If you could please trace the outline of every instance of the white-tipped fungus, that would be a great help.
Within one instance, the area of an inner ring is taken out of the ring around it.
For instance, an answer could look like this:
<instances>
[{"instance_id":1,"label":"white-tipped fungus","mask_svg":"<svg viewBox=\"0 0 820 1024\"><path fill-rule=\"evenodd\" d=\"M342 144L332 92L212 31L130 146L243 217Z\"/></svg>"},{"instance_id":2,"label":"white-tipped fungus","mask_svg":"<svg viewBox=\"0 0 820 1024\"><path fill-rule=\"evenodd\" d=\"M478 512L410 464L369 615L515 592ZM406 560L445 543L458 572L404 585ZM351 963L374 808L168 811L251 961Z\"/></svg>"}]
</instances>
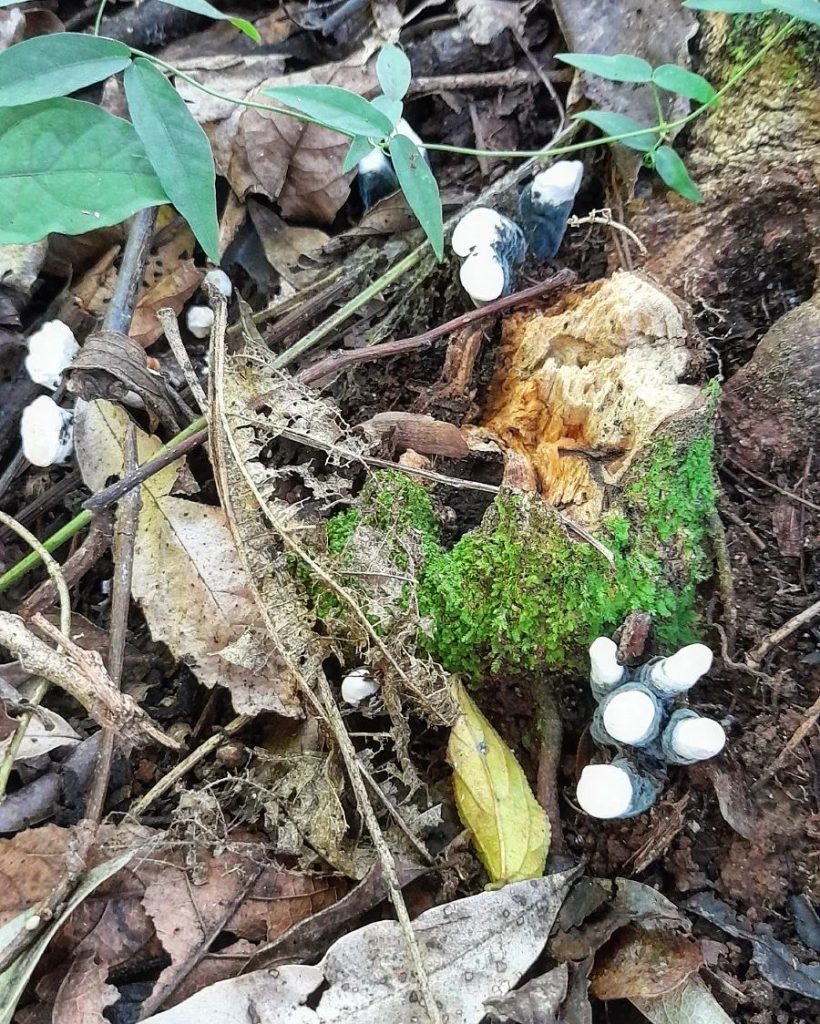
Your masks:
<instances>
[{"instance_id":1,"label":"white-tipped fungus","mask_svg":"<svg viewBox=\"0 0 820 1024\"><path fill-rule=\"evenodd\" d=\"M188 329L196 338L203 339L209 337L214 320L214 311L207 306L195 305L188 308L186 315L186 325Z\"/></svg>"},{"instance_id":2,"label":"white-tipped fungus","mask_svg":"<svg viewBox=\"0 0 820 1024\"><path fill-rule=\"evenodd\" d=\"M720 723L714 720L698 716L691 716L670 722L664 738L674 758L686 763L710 759L720 753L726 742L726 734Z\"/></svg>"},{"instance_id":3,"label":"white-tipped fungus","mask_svg":"<svg viewBox=\"0 0 820 1024\"><path fill-rule=\"evenodd\" d=\"M28 338L28 354L25 360L25 367L30 377L34 382L55 391L59 385L63 371L69 366L79 350L79 346L71 329L61 320L53 320L45 323Z\"/></svg>"},{"instance_id":4,"label":"white-tipped fungus","mask_svg":"<svg viewBox=\"0 0 820 1024\"><path fill-rule=\"evenodd\" d=\"M616 645L609 637L599 637L589 646L590 668L590 680L593 693L598 698L622 682L625 672L625 667L618 662L617 657L618 650Z\"/></svg>"},{"instance_id":5,"label":"white-tipped fungus","mask_svg":"<svg viewBox=\"0 0 820 1024\"><path fill-rule=\"evenodd\" d=\"M73 450L73 412L60 408L50 396L40 396L23 410L20 427L23 452L26 459L35 466L46 467L61 463L69 457Z\"/></svg>"},{"instance_id":6,"label":"white-tipped fungus","mask_svg":"<svg viewBox=\"0 0 820 1024\"><path fill-rule=\"evenodd\" d=\"M210 287L214 289L222 295L226 300L230 300L233 292L233 287L230 277L220 268L214 268L207 272L203 281L203 287L206 291Z\"/></svg>"},{"instance_id":7,"label":"white-tipped fungus","mask_svg":"<svg viewBox=\"0 0 820 1024\"><path fill-rule=\"evenodd\" d=\"M523 189L519 198L519 216L527 242L536 259L551 259L557 254L564 237L568 221L583 175L583 164L579 161L560 161L539 174Z\"/></svg>"},{"instance_id":8,"label":"white-tipped fungus","mask_svg":"<svg viewBox=\"0 0 820 1024\"><path fill-rule=\"evenodd\" d=\"M713 657L712 651L703 644L692 644L681 649L670 657L661 660L652 665L649 674L650 684L662 694L673 695L686 692L711 668Z\"/></svg>"},{"instance_id":9,"label":"white-tipped fungus","mask_svg":"<svg viewBox=\"0 0 820 1024\"><path fill-rule=\"evenodd\" d=\"M379 690L379 684L370 674L368 668L362 667L353 670L344 677L341 687L342 700L349 705L357 705L362 701L374 695Z\"/></svg>"},{"instance_id":10,"label":"white-tipped fungus","mask_svg":"<svg viewBox=\"0 0 820 1024\"><path fill-rule=\"evenodd\" d=\"M587 814L595 818L606 819L620 818L628 814L633 803L633 782L629 772L620 766L612 764L587 765L583 770L578 783L576 794L578 803Z\"/></svg>"},{"instance_id":11,"label":"white-tipped fungus","mask_svg":"<svg viewBox=\"0 0 820 1024\"><path fill-rule=\"evenodd\" d=\"M383 149L375 147L357 163L359 190L365 210L369 209L382 199L399 189L398 181L391 161ZM404 118L398 121L393 135L401 135L415 143L423 156L427 159L426 151L420 138Z\"/></svg>"},{"instance_id":12,"label":"white-tipped fungus","mask_svg":"<svg viewBox=\"0 0 820 1024\"><path fill-rule=\"evenodd\" d=\"M605 732L617 742L632 745L641 745L654 738L658 729L658 705L648 693L638 689L626 689L610 698L604 706L602 720Z\"/></svg>"},{"instance_id":13,"label":"white-tipped fungus","mask_svg":"<svg viewBox=\"0 0 820 1024\"><path fill-rule=\"evenodd\" d=\"M479 304L490 302L498 298L503 294L507 280L504 267L492 250L486 250L469 255L465 260L460 269L460 282L474 303Z\"/></svg>"},{"instance_id":14,"label":"white-tipped fungus","mask_svg":"<svg viewBox=\"0 0 820 1024\"><path fill-rule=\"evenodd\" d=\"M454 253L461 258L466 258L472 253L489 248L492 244L495 237L501 228L506 218L495 210L488 207L476 207L464 215L455 227L451 240L451 245Z\"/></svg>"},{"instance_id":15,"label":"white-tipped fungus","mask_svg":"<svg viewBox=\"0 0 820 1024\"><path fill-rule=\"evenodd\" d=\"M532 182L532 197L534 201L551 203L557 205L573 200L577 194L583 177L584 168L582 161L559 161L535 176Z\"/></svg>"}]
</instances>

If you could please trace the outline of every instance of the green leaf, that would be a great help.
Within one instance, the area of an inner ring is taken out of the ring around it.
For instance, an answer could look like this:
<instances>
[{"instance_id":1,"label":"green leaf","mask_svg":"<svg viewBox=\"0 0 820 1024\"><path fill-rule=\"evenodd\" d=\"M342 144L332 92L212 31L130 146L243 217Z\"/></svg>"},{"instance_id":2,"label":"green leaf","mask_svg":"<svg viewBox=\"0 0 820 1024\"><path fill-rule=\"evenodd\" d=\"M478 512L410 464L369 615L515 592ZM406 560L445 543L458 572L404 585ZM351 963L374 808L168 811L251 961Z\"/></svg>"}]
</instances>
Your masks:
<instances>
[{"instance_id":1,"label":"green leaf","mask_svg":"<svg viewBox=\"0 0 820 1024\"><path fill-rule=\"evenodd\" d=\"M454 795L459 817L471 834L478 854L492 882L498 885L539 877L543 874L550 837L550 826L545 813L535 800L523 771L510 750L470 698L461 683L455 685L454 694L461 712L451 732L447 752L448 759L453 768Z\"/></svg>"},{"instance_id":2,"label":"green leaf","mask_svg":"<svg viewBox=\"0 0 820 1024\"><path fill-rule=\"evenodd\" d=\"M393 127L388 118L363 97L349 90L333 86L311 85L271 87L262 90L263 94L269 96L301 112L319 124L348 135L384 138L392 132Z\"/></svg>"},{"instance_id":3,"label":"green leaf","mask_svg":"<svg viewBox=\"0 0 820 1024\"><path fill-rule=\"evenodd\" d=\"M653 73L653 82L661 88L667 91L678 94L703 104L709 103L716 96L716 91L706 79L700 75L673 64L665 64L656 68Z\"/></svg>"},{"instance_id":4,"label":"green leaf","mask_svg":"<svg viewBox=\"0 0 820 1024\"><path fill-rule=\"evenodd\" d=\"M623 115L611 112L590 110L574 115L577 119L585 121L599 128L607 136L619 136L640 130L645 127L632 119ZM625 146L641 151L651 150L657 141L657 134L650 132L644 134L618 140Z\"/></svg>"},{"instance_id":5,"label":"green leaf","mask_svg":"<svg viewBox=\"0 0 820 1024\"><path fill-rule=\"evenodd\" d=\"M654 153L654 166L664 183L684 197L694 202L703 202L703 196L691 178L680 156L670 146L661 146Z\"/></svg>"},{"instance_id":6,"label":"green leaf","mask_svg":"<svg viewBox=\"0 0 820 1024\"><path fill-rule=\"evenodd\" d=\"M0 243L26 243L39 240L52 231L74 235L120 222L140 209L169 201L150 163L133 125L89 103L71 99L54 99L20 107L0 109L0 222Z\"/></svg>"},{"instance_id":7,"label":"green leaf","mask_svg":"<svg viewBox=\"0 0 820 1024\"><path fill-rule=\"evenodd\" d=\"M691 9L727 13L762 13L767 9L761 0L684 0L683 6Z\"/></svg>"},{"instance_id":8,"label":"green leaf","mask_svg":"<svg viewBox=\"0 0 820 1024\"><path fill-rule=\"evenodd\" d=\"M121 71L129 64L131 53L127 46L117 41L76 33L57 33L33 38L14 45L0 54L0 107L16 106L65 95L95 83Z\"/></svg>"},{"instance_id":9,"label":"green leaf","mask_svg":"<svg viewBox=\"0 0 820 1024\"><path fill-rule=\"evenodd\" d=\"M67 918L93 890L128 864L136 851L131 851L100 864L88 871L61 910L36 939L33 944L24 950L0 975L0 1024L9 1024L14 1016L17 1003L21 997L31 976L51 940ZM37 915L34 908L28 908L0 928L0 954L7 948Z\"/></svg>"},{"instance_id":10,"label":"green leaf","mask_svg":"<svg viewBox=\"0 0 820 1024\"><path fill-rule=\"evenodd\" d=\"M226 14L218 10L206 0L161 0L172 6L209 17L216 20L226 20L257 43L261 43L261 36L253 24L244 19Z\"/></svg>"},{"instance_id":11,"label":"green leaf","mask_svg":"<svg viewBox=\"0 0 820 1024\"><path fill-rule=\"evenodd\" d=\"M347 173L355 168L360 161L374 149L372 142L367 137L355 137L351 142L342 166L342 173Z\"/></svg>"},{"instance_id":12,"label":"green leaf","mask_svg":"<svg viewBox=\"0 0 820 1024\"><path fill-rule=\"evenodd\" d=\"M409 205L427 236L439 261L443 259L444 252L442 207L437 182L424 157L414 142L405 136L397 135L390 139L389 148L394 168L400 186Z\"/></svg>"},{"instance_id":13,"label":"green leaf","mask_svg":"<svg viewBox=\"0 0 820 1024\"><path fill-rule=\"evenodd\" d=\"M763 8L769 10L777 10L790 16L820 26L820 2L816 0L763 0Z\"/></svg>"},{"instance_id":14,"label":"green leaf","mask_svg":"<svg viewBox=\"0 0 820 1024\"><path fill-rule=\"evenodd\" d=\"M371 101L374 106L389 119L394 130L402 115L403 109L403 104L401 100L393 99L385 95L377 96Z\"/></svg>"},{"instance_id":15,"label":"green leaf","mask_svg":"<svg viewBox=\"0 0 820 1024\"><path fill-rule=\"evenodd\" d=\"M218 225L216 207L214 162L209 141L203 130L193 117L184 101L162 72L148 60L140 58L128 67L124 76L125 91L133 123L162 186L172 203L186 219L205 252L214 263L219 263Z\"/></svg>"},{"instance_id":16,"label":"green leaf","mask_svg":"<svg viewBox=\"0 0 820 1024\"><path fill-rule=\"evenodd\" d=\"M578 53L557 53L557 58L575 67L603 78L616 81L644 83L652 80L652 67L648 62L638 57L626 54L610 55Z\"/></svg>"},{"instance_id":17,"label":"green leaf","mask_svg":"<svg viewBox=\"0 0 820 1024\"><path fill-rule=\"evenodd\" d=\"M397 46L390 44L381 49L376 62L376 75L383 91L388 98L401 101L407 92L411 81L412 73L410 62L402 50Z\"/></svg>"}]
</instances>

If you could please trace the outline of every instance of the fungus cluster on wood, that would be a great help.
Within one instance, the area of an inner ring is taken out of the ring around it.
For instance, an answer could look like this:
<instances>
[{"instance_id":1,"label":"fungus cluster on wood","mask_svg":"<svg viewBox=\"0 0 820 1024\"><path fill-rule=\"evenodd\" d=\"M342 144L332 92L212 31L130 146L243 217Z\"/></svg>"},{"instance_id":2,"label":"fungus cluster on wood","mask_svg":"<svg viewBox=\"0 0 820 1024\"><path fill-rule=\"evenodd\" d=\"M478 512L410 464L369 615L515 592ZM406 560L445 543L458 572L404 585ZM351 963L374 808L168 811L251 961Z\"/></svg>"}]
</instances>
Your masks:
<instances>
[{"instance_id":1,"label":"fungus cluster on wood","mask_svg":"<svg viewBox=\"0 0 820 1024\"><path fill-rule=\"evenodd\" d=\"M560 161L534 177L521 193L518 206L519 224L490 207L476 207L463 216L454 230L451 243L454 253L463 260L459 275L462 286L476 305L489 302L511 292L514 287L516 269L523 261L528 249L537 260L550 259L555 256L562 242L571 210L583 176L583 164L579 161Z\"/></svg>"},{"instance_id":2,"label":"fungus cluster on wood","mask_svg":"<svg viewBox=\"0 0 820 1024\"><path fill-rule=\"evenodd\" d=\"M606 637L599 637L590 647L590 686L597 703L590 734L598 745L617 748L617 756L611 763L589 765L584 768L577 789L577 799L583 810L591 816L604 819L632 817L648 809L662 792L667 765L687 765L716 756L724 747L727 738L719 722L700 716L688 707L675 705L711 668L712 652L703 644L688 645L669 657L656 659L636 669L629 669L618 662L616 645Z\"/></svg>"}]
</instances>

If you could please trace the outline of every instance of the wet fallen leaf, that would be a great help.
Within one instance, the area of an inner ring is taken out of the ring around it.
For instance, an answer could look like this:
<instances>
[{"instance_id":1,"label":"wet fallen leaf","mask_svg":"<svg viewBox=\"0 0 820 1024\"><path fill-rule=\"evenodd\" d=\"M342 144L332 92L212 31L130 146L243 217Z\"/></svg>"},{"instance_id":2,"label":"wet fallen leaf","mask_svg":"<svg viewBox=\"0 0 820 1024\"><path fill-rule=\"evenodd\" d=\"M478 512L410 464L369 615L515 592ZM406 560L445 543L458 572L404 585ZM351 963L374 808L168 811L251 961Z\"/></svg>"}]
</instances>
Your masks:
<instances>
[{"instance_id":1,"label":"wet fallen leaf","mask_svg":"<svg viewBox=\"0 0 820 1024\"><path fill-rule=\"evenodd\" d=\"M280 669L274 649L258 629L259 616L222 509L171 496L180 468L179 461L151 477L142 488L142 509L139 516L132 593L141 606L153 637L165 643L179 660L184 660L202 683L210 688L218 683L229 688L236 711L252 714L267 709L293 718L301 714L294 688ZM107 402L91 402L78 411L75 432L76 452L83 478L91 490L100 490L111 477L122 474L123 446L128 417L122 408ZM253 629L260 658L251 669L226 658L225 651L248 631ZM139 461L145 461L161 447L158 440L138 430Z\"/></svg>"},{"instance_id":2,"label":"wet fallen leaf","mask_svg":"<svg viewBox=\"0 0 820 1024\"><path fill-rule=\"evenodd\" d=\"M673 992L653 998L634 999L633 1003L652 1024L733 1024L732 1020L725 1012L700 979L691 977L683 986Z\"/></svg>"},{"instance_id":3,"label":"wet fallen leaf","mask_svg":"<svg viewBox=\"0 0 820 1024\"><path fill-rule=\"evenodd\" d=\"M729 905L709 893L701 893L692 898L688 904L690 908L710 922L731 935L751 942L753 950L753 960L763 976L773 985L796 992L807 998L820 1000L820 963L803 963L790 951L786 945L765 932L762 927L755 929L747 920L735 913Z\"/></svg>"},{"instance_id":4,"label":"wet fallen leaf","mask_svg":"<svg viewBox=\"0 0 820 1024\"><path fill-rule=\"evenodd\" d=\"M102 1012L119 999L119 991L106 981L110 966L98 962L91 957L85 956L76 958L70 966L58 991L52 1014L53 1024L108 1024Z\"/></svg>"},{"instance_id":5,"label":"wet fallen leaf","mask_svg":"<svg viewBox=\"0 0 820 1024\"><path fill-rule=\"evenodd\" d=\"M199 1024L203 1019L252 1020L262 1005L267 1018L295 1024L409 1024L420 1016L416 984L400 929L394 921L378 921L337 940L316 967L301 965L255 972L212 986L171 1010L149 1018L146 1024ZM575 870L515 884L431 909L413 921L413 928L426 953L426 964L433 993L444 1016L465 1024L477 1024L485 1014L484 1000L509 991L540 953ZM322 983L327 983L314 1009L306 1005L308 998Z\"/></svg>"},{"instance_id":6,"label":"wet fallen leaf","mask_svg":"<svg viewBox=\"0 0 820 1024\"><path fill-rule=\"evenodd\" d=\"M563 964L502 997L489 999L485 1003L491 1020L506 1024L558 1024L559 1019L558 1015L568 992L569 968Z\"/></svg>"},{"instance_id":7,"label":"wet fallen leaf","mask_svg":"<svg viewBox=\"0 0 820 1024\"><path fill-rule=\"evenodd\" d=\"M510 750L478 709L461 684L456 684L456 697L461 713L452 730L448 746L448 758L454 770L454 794L460 818L471 833L478 853L492 882L501 884L536 877L543 872L549 844L550 828L545 813L535 800L523 771Z\"/></svg>"},{"instance_id":8,"label":"wet fallen leaf","mask_svg":"<svg viewBox=\"0 0 820 1024\"><path fill-rule=\"evenodd\" d=\"M661 996L677 988L699 969L704 962L699 944L689 937L661 931L649 932L631 926L621 930L596 955L590 989L591 994L601 1000L644 998Z\"/></svg>"},{"instance_id":9,"label":"wet fallen leaf","mask_svg":"<svg viewBox=\"0 0 820 1024\"><path fill-rule=\"evenodd\" d=\"M65 746L76 746L80 740L80 736L63 717L45 708L40 708L30 722L16 754L15 760L29 759ZM0 759L4 755L10 739L4 739L0 744Z\"/></svg>"}]
</instances>

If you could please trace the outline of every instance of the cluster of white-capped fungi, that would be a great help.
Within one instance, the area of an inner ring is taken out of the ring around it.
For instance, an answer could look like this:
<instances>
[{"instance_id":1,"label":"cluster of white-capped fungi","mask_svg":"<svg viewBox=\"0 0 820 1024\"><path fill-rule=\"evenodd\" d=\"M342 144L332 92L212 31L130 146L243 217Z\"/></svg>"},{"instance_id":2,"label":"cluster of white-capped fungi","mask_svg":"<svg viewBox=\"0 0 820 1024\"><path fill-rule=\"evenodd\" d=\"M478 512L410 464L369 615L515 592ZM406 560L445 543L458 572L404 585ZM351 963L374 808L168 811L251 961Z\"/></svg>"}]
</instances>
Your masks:
<instances>
[{"instance_id":1,"label":"cluster of white-capped fungi","mask_svg":"<svg viewBox=\"0 0 820 1024\"><path fill-rule=\"evenodd\" d=\"M593 740L601 747L614 747L616 755L611 762L587 765L583 770L577 788L578 805L590 816L605 819L632 817L648 810L663 790L668 765L687 765L716 756L724 747L727 738L719 722L699 715L683 703L684 696L710 669L713 658L711 650L703 644L693 644L682 648L670 657L655 659L633 670L619 663L615 642L600 636L590 647L590 686L597 705L590 730Z\"/></svg>"}]
</instances>

